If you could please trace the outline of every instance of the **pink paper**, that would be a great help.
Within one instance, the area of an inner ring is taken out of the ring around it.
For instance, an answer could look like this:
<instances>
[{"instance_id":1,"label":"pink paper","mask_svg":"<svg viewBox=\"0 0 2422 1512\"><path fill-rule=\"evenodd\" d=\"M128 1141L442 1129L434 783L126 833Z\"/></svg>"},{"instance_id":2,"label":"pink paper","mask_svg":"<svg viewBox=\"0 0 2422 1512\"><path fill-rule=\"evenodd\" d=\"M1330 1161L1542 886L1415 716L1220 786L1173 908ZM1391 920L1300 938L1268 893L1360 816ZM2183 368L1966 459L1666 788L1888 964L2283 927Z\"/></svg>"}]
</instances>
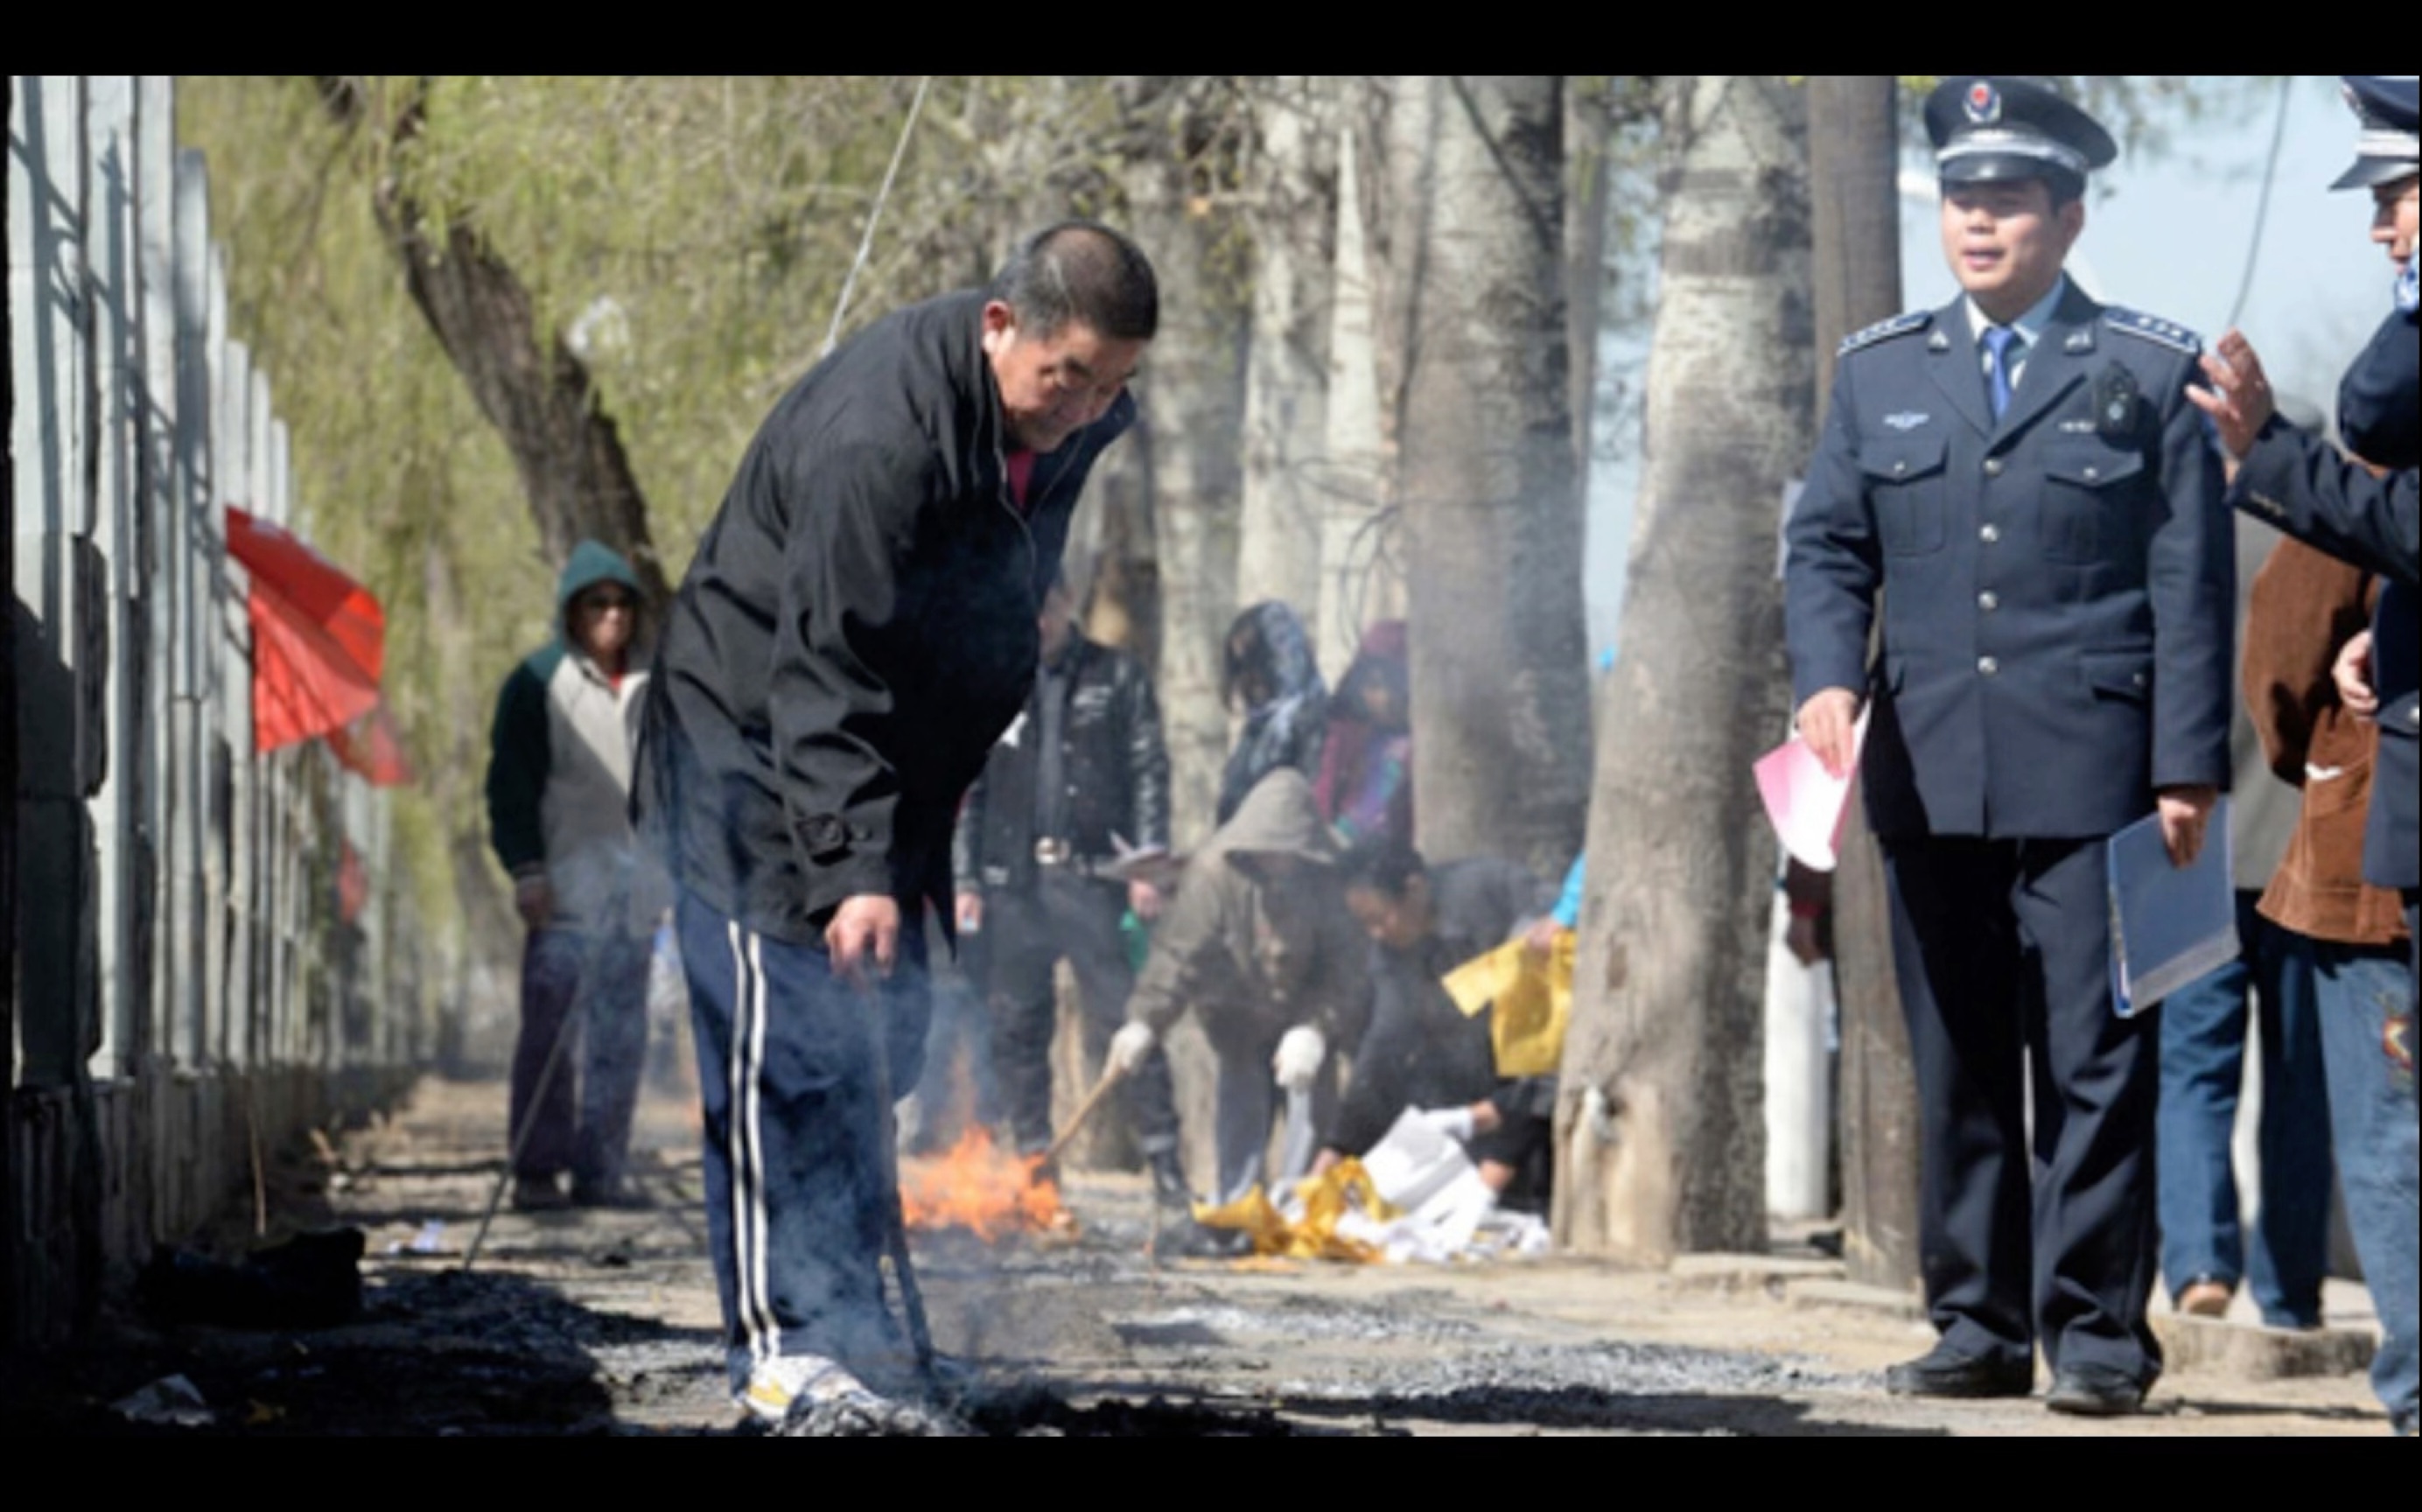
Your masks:
<instances>
[{"instance_id":1,"label":"pink paper","mask_svg":"<svg viewBox=\"0 0 2422 1512\"><path fill-rule=\"evenodd\" d=\"M1850 771L1839 780L1832 776L1799 734L1756 761L1753 771L1769 817L1788 854L1813 870L1830 872L1835 866L1850 786L1856 777L1858 754L1863 750L1867 717L1864 710L1853 730L1853 762Z\"/></svg>"}]
</instances>

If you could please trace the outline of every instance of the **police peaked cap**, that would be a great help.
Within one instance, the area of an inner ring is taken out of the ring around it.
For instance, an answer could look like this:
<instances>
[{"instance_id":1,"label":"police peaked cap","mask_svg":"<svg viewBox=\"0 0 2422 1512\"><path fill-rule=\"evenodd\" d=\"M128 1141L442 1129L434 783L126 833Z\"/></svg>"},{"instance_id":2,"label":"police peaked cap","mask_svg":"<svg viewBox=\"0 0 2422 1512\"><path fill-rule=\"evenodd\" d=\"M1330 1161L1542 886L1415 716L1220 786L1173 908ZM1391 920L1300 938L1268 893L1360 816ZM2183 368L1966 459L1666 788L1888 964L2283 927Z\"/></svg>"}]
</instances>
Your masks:
<instances>
[{"instance_id":1,"label":"police peaked cap","mask_svg":"<svg viewBox=\"0 0 2422 1512\"><path fill-rule=\"evenodd\" d=\"M1936 152L1939 175L1944 184L2041 179L2063 181L2071 193L2081 192L2087 171L2110 165L2118 151L2113 138L2091 116L2044 85L2021 77L1959 76L1943 78L1927 99L1923 118Z\"/></svg>"},{"instance_id":2,"label":"police peaked cap","mask_svg":"<svg viewBox=\"0 0 2422 1512\"><path fill-rule=\"evenodd\" d=\"M2369 188L2422 172L2422 133L2417 126L2417 80L2411 78L2388 78L2378 76L2342 76L2343 96L2359 121L2355 162L2331 185L2331 189Z\"/></svg>"}]
</instances>

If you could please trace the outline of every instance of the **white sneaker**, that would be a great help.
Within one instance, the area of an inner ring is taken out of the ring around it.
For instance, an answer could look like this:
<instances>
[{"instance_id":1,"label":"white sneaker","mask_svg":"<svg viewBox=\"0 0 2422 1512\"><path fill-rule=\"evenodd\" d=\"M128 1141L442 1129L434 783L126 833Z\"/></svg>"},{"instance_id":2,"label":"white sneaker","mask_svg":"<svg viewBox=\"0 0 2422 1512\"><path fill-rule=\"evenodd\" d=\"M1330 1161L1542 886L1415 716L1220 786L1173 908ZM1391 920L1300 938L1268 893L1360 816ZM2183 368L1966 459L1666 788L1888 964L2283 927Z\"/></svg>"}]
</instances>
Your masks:
<instances>
[{"instance_id":1,"label":"white sneaker","mask_svg":"<svg viewBox=\"0 0 2422 1512\"><path fill-rule=\"evenodd\" d=\"M789 1417L795 1403L815 1406L850 1397L876 1399L853 1373L835 1361L818 1354L778 1356L755 1365L745 1390L735 1397L735 1405L768 1425L779 1425Z\"/></svg>"}]
</instances>

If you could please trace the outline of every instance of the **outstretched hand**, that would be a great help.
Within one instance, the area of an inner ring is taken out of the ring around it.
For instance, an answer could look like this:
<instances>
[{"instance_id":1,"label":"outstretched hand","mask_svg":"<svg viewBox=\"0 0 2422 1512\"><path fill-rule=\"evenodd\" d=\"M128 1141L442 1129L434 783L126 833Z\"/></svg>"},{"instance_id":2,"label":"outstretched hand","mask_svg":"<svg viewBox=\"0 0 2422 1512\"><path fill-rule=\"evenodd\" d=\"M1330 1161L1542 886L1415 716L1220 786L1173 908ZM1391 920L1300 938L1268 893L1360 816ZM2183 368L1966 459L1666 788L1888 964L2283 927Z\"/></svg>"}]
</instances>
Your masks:
<instances>
[{"instance_id":1,"label":"outstretched hand","mask_svg":"<svg viewBox=\"0 0 2422 1512\"><path fill-rule=\"evenodd\" d=\"M2251 448L2257 435L2275 412L2275 402L2257 354L2241 331L2231 328L2201 360L2201 368L2210 386L2210 389L2187 388L2188 399L2214 421L2223 448L2232 461L2242 457Z\"/></svg>"}]
</instances>

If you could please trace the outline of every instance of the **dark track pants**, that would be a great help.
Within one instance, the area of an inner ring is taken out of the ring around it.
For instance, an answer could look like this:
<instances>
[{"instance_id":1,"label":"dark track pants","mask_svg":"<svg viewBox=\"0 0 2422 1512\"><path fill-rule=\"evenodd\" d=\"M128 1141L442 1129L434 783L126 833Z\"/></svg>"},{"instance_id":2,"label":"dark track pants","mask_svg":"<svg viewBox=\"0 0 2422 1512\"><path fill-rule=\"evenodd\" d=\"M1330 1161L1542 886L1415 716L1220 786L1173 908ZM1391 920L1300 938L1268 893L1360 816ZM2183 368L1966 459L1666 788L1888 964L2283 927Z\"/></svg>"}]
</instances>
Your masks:
<instances>
[{"instance_id":1,"label":"dark track pants","mask_svg":"<svg viewBox=\"0 0 2422 1512\"><path fill-rule=\"evenodd\" d=\"M704 1178L710 1246L723 1314L728 1363L736 1391L758 1362L780 1355L815 1354L848 1362L899 1348L899 1334L885 1306L880 1263L897 1194L889 1099L911 1092L920 1075L929 1011L922 932L904 930L898 965L888 984L863 993L834 974L826 951L755 934L684 891L677 910L681 950L690 990L704 1126Z\"/></svg>"},{"instance_id":2,"label":"dark track pants","mask_svg":"<svg viewBox=\"0 0 2422 1512\"><path fill-rule=\"evenodd\" d=\"M1996 841L1937 838L1885 843L1898 984L1908 1023L1921 1116L1920 1261L1930 1316L1946 1345L1973 1357L2028 1362L2039 1343L2051 1366L2109 1365L2149 1384L2162 1358L2146 1317L2157 1260L2154 1146L2160 1035L2157 1007L2122 1020L2112 1012L2104 841ZM2031 1069L2032 1150L2027 1129Z\"/></svg>"}]
</instances>

